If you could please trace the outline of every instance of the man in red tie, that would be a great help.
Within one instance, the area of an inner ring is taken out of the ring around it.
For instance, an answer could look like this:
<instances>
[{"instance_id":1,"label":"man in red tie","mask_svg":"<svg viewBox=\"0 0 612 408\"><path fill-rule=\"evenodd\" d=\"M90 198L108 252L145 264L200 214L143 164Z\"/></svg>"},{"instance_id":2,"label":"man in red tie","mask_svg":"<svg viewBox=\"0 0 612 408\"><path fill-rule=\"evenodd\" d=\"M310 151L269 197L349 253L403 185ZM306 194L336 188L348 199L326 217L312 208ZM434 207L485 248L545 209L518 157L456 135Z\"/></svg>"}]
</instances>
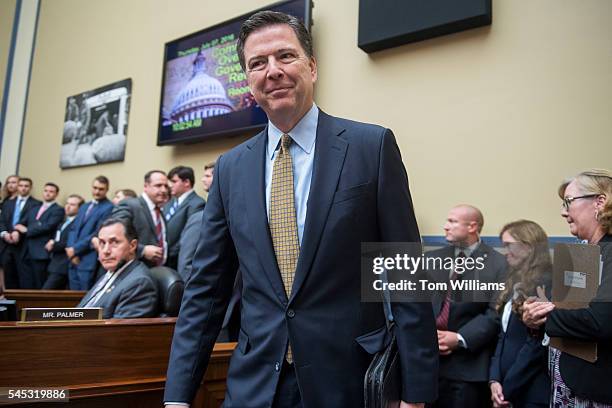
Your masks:
<instances>
[{"instance_id":1,"label":"man in red tie","mask_svg":"<svg viewBox=\"0 0 612 408\"><path fill-rule=\"evenodd\" d=\"M43 201L40 205L29 210L26 215L23 223L15 225L15 230L19 231L24 242L20 256L21 260L18 269L21 289L41 289L46 279L46 270L49 259L49 254L45 249L45 245L54 235L56 230L63 219L64 213L62 207L57 204L55 200L59 192L59 188L56 184L49 182L45 184L43 191Z\"/></svg>"},{"instance_id":2,"label":"man in red tie","mask_svg":"<svg viewBox=\"0 0 612 408\"><path fill-rule=\"evenodd\" d=\"M158 170L151 170L144 175L144 191L138 198L129 198L121 201L112 213L113 217L130 220L136 231L138 239L137 258L144 262L150 267L164 265L168 255L165 220L161 209L168 200L168 180L165 172Z\"/></svg>"},{"instance_id":3,"label":"man in red tie","mask_svg":"<svg viewBox=\"0 0 612 408\"><path fill-rule=\"evenodd\" d=\"M433 271L429 271L430 280L447 283L447 289L434 294L432 301L436 321L440 359L439 400L432 407L481 407L490 406L490 399L488 389L488 369L491 356L492 346L498 332L499 320L495 308L497 292L452 291L451 281L478 280L482 282L504 282L507 265L503 255L481 241L480 235L484 222L482 212L472 205L458 205L450 210L444 227L445 237L449 245L427 253L427 257L443 260L439 264L448 264L447 260L452 259L453 268ZM474 265L469 268L463 265Z\"/></svg>"}]
</instances>

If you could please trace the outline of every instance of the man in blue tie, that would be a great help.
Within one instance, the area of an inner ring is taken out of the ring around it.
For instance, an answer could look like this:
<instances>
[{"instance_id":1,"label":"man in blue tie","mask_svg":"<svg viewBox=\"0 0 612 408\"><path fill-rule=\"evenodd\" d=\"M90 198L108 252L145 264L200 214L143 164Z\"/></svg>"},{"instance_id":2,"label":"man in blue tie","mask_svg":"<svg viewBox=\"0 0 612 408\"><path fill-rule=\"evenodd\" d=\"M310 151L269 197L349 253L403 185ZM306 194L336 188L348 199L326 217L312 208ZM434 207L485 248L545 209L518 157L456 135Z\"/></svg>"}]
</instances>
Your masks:
<instances>
[{"instance_id":1,"label":"man in blue tie","mask_svg":"<svg viewBox=\"0 0 612 408\"><path fill-rule=\"evenodd\" d=\"M163 210L166 222L167 233L168 251L166 266L177 269L181 234L190 216L204 208L205 202L194 190L194 186L195 178L193 168L185 166L177 166L168 172L168 177L172 198L165 206Z\"/></svg>"},{"instance_id":2,"label":"man in blue tie","mask_svg":"<svg viewBox=\"0 0 612 408\"><path fill-rule=\"evenodd\" d=\"M103 220L109 216L112 210L113 205L106 195L109 189L109 180L104 176L97 176L92 183L92 200L80 207L78 215L74 222L74 227L68 238L67 246L65 250L67 256L70 260L69 275L70 290L86 290L90 289L94 282L97 268L97 254L91 242Z\"/></svg>"},{"instance_id":3,"label":"man in blue tie","mask_svg":"<svg viewBox=\"0 0 612 408\"><path fill-rule=\"evenodd\" d=\"M70 263L65 252L68 237L74 226L74 221L79 209L84 202L83 198L76 194L71 194L67 199L64 207L65 219L53 236L45 245L45 250L50 254L50 261L47 268L48 276L43 286L43 289L66 289L68 282L68 269Z\"/></svg>"},{"instance_id":4,"label":"man in blue tie","mask_svg":"<svg viewBox=\"0 0 612 408\"><path fill-rule=\"evenodd\" d=\"M32 180L28 178L20 178L18 185L18 196L14 199L7 202L0 217L0 237L4 242L6 247L2 254L1 264L4 271L5 279L5 285L7 289L20 289L18 266L20 256L22 248L22 237L20 232L14 227L24 223L29 210L41 204L41 202L31 197L30 193L32 186Z\"/></svg>"}]
</instances>

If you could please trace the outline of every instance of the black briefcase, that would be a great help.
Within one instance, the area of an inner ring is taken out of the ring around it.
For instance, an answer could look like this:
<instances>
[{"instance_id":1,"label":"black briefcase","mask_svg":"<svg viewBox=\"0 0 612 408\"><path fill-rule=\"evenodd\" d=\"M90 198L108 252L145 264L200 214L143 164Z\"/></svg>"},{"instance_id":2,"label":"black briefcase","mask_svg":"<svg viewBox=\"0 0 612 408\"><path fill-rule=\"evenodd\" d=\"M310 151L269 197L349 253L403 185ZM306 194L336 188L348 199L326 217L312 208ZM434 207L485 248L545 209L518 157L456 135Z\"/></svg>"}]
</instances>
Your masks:
<instances>
[{"instance_id":1,"label":"black briefcase","mask_svg":"<svg viewBox=\"0 0 612 408\"><path fill-rule=\"evenodd\" d=\"M401 400L401 367L399 354L395 335L391 326L392 336L391 342L385 349L376 354L366 372L364 380L364 390L365 408L399 408Z\"/></svg>"}]
</instances>

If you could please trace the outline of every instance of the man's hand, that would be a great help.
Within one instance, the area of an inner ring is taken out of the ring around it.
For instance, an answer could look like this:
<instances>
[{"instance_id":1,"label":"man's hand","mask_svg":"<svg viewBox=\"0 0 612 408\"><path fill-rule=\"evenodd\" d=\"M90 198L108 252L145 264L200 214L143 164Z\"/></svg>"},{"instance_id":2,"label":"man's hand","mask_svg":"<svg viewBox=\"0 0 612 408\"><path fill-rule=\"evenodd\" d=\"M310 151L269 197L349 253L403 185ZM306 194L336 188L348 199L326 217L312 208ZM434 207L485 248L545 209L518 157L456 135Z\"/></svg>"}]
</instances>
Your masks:
<instances>
[{"instance_id":1,"label":"man's hand","mask_svg":"<svg viewBox=\"0 0 612 408\"><path fill-rule=\"evenodd\" d=\"M408 402L401 401L400 406L400 408L423 408L425 407L425 403L406 403Z\"/></svg>"},{"instance_id":2,"label":"man's hand","mask_svg":"<svg viewBox=\"0 0 612 408\"><path fill-rule=\"evenodd\" d=\"M53 249L53 248L55 241L53 240L49 240L45 245L45 247L44 247L47 252L51 252Z\"/></svg>"},{"instance_id":3,"label":"man's hand","mask_svg":"<svg viewBox=\"0 0 612 408\"><path fill-rule=\"evenodd\" d=\"M75 256L75 251L73 247L68 247L64 249L68 258L71 259Z\"/></svg>"},{"instance_id":4,"label":"man's hand","mask_svg":"<svg viewBox=\"0 0 612 408\"><path fill-rule=\"evenodd\" d=\"M494 408L501 408L508 407L510 404L504 398L502 386L499 382L494 381L489 384L491 395L491 399L493 403Z\"/></svg>"},{"instance_id":5,"label":"man's hand","mask_svg":"<svg viewBox=\"0 0 612 408\"><path fill-rule=\"evenodd\" d=\"M6 233L2 235L2 238L6 243L11 244L13 243L11 234L7 232Z\"/></svg>"},{"instance_id":6,"label":"man's hand","mask_svg":"<svg viewBox=\"0 0 612 408\"><path fill-rule=\"evenodd\" d=\"M456 332L437 330L439 350L440 355L447 355L451 354L453 350L455 350L458 346L458 337Z\"/></svg>"},{"instance_id":7,"label":"man's hand","mask_svg":"<svg viewBox=\"0 0 612 408\"><path fill-rule=\"evenodd\" d=\"M11 239L13 244L18 244L20 240L20 233L17 231L13 231L10 233Z\"/></svg>"},{"instance_id":8,"label":"man's hand","mask_svg":"<svg viewBox=\"0 0 612 408\"><path fill-rule=\"evenodd\" d=\"M145 245L142 253L144 258L150 261L156 262L162 259L163 259L163 249L160 247L153 245Z\"/></svg>"},{"instance_id":9,"label":"man's hand","mask_svg":"<svg viewBox=\"0 0 612 408\"><path fill-rule=\"evenodd\" d=\"M70 259L70 260L72 264L76 266L80 264L80 258L77 256L75 256Z\"/></svg>"},{"instance_id":10,"label":"man's hand","mask_svg":"<svg viewBox=\"0 0 612 408\"><path fill-rule=\"evenodd\" d=\"M27 227L21 224L18 224L14 226L14 230L18 231L22 234L25 234L27 231Z\"/></svg>"},{"instance_id":11,"label":"man's hand","mask_svg":"<svg viewBox=\"0 0 612 408\"><path fill-rule=\"evenodd\" d=\"M523 304L523 309L522 320L526 326L532 329L537 329L546 322L547 316L555 307L554 303L547 301L543 301L538 297L528 297Z\"/></svg>"}]
</instances>

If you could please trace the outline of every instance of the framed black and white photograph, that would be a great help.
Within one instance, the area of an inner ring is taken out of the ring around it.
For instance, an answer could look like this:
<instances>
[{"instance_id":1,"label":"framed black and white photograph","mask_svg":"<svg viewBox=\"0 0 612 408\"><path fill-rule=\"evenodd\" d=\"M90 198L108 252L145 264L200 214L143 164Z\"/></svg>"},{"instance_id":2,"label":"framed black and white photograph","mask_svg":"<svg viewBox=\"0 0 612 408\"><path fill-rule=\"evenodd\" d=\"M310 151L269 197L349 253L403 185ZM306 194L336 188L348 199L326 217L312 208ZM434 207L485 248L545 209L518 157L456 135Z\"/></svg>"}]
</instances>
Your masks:
<instances>
[{"instance_id":1,"label":"framed black and white photograph","mask_svg":"<svg viewBox=\"0 0 612 408\"><path fill-rule=\"evenodd\" d=\"M124 160L132 79L126 79L96 89L71 96L67 98L60 158L60 168L68 168L99 164Z\"/></svg>"}]
</instances>

